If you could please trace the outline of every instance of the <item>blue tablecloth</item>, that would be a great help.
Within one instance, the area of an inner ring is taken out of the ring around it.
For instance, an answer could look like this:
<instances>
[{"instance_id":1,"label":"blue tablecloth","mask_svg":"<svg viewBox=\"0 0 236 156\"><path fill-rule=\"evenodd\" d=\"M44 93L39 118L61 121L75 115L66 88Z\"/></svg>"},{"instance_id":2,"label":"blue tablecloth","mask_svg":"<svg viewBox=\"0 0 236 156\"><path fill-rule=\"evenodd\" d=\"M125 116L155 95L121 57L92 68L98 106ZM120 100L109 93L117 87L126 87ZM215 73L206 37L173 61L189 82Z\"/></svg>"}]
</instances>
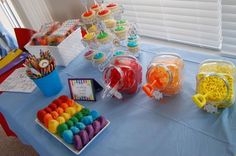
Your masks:
<instances>
[{"instance_id":1,"label":"blue tablecloth","mask_svg":"<svg viewBox=\"0 0 236 156\"><path fill-rule=\"evenodd\" d=\"M191 97L195 92L195 76L197 72L199 63L205 59L223 59L233 61L236 65L236 60L232 59L223 58L219 56L200 53L199 52L193 53L177 49L144 44L142 47L142 52L139 59L143 67L143 83L145 83L145 75L147 66L155 54L161 52L175 52L181 55L185 59L184 80L183 89L180 94L172 97L165 97L162 102L158 102L147 97L141 90L135 95L120 101L115 99L106 100L102 100L99 93L97 96L97 102L81 102L87 107L98 111L111 121L110 126L80 155L99 155L128 156L132 155L141 156L147 155L186 156L212 156L231 156L236 154L236 112L235 105L226 109L218 116L207 113L197 108L195 104L192 102ZM52 97L44 97L38 89L31 94L11 93L5 93L0 96L0 110L4 115L12 128L21 140L31 145L38 151L40 155L48 156L53 155L75 155L35 123L36 112L50 103L55 98L60 95L64 94L69 96L69 89L67 83L67 78L83 77L87 78L90 77L94 78L102 84L101 73L97 70L88 62L83 59L83 56L78 56L68 67L60 70L60 75L64 85L64 89L56 96Z\"/></svg>"}]
</instances>

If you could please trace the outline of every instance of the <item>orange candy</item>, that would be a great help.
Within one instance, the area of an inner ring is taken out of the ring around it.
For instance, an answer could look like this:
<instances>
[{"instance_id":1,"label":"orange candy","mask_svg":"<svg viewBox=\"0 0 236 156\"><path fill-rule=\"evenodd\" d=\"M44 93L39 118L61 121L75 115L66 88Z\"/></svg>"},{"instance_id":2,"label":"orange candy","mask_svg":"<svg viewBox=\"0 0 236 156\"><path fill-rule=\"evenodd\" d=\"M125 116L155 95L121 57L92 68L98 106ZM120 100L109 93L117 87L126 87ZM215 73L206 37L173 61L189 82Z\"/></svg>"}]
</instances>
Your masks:
<instances>
[{"instance_id":1,"label":"orange candy","mask_svg":"<svg viewBox=\"0 0 236 156\"><path fill-rule=\"evenodd\" d=\"M145 91L148 96L152 96L153 93L155 89L161 92L166 95L170 95L178 93L180 91L182 84L182 75L181 77L183 66L184 66L183 61L180 57L172 54L165 54L155 57L151 63L151 65L148 69L146 77L148 82L147 84L143 86L143 90Z\"/></svg>"},{"instance_id":2,"label":"orange candy","mask_svg":"<svg viewBox=\"0 0 236 156\"><path fill-rule=\"evenodd\" d=\"M68 106L68 104L67 103L63 103L59 106L62 108L63 108L64 112Z\"/></svg>"},{"instance_id":3,"label":"orange candy","mask_svg":"<svg viewBox=\"0 0 236 156\"><path fill-rule=\"evenodd\" d=\"M69 107L72 107L74 103L74 100L70 99L68 99L66 103L67 103Z\"/></svg>"},{"instance_id":4,"label":"orange candy","mask_svg":"<svg viewBox=\"0 0 236 156\"><path fill-rule=\"evenodd\" d=\"M51 114L47 113L44 117L44 124L47 128L48 126L48 124L50 120L53 120L53 118Z\"/></svg>"},{"instance_id":5,"label":"orange candy","mask_svg":"<svg viewBox=\"0 0 236 156\"><path fill-rule=\"evenodd\" d=\"M64 109L60 107L59 106L56 110L56 111L60 116L64 111Z\"/></svg>"},{"instance_id":6,"label":"orange candy","mask_svg":"<svg viewBox=\"0 0 236 156\"><path fill-rule=\"evenodd\" d=\"M51 113L51 114L53 118L54 119L58 119L56 118L60 115L55 111L54 111L52 112Z\"/></svg>"}]
</instances>

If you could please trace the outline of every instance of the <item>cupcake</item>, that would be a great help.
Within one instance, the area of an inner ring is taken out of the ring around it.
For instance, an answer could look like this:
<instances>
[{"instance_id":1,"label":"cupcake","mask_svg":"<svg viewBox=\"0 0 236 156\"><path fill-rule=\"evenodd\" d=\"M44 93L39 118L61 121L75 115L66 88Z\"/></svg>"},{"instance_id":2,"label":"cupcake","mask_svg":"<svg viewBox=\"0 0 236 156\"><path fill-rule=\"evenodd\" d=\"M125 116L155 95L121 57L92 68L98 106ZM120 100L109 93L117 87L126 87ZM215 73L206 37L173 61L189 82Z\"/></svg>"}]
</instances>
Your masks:
<instances>
[{"instance_id":1,"label":"cupcake","mask_svg":"<svg viewBox=\"0 0 236 156\"><path fill-rule=\"evenodd\" d=\"M113 56L121 56L126 55L126 52L124 51L117 51L115 52L114 52Z\"/></svg>"},{"instance_id":2,"label":"cupcake","mask_svg":"<svg viewBox=\"0 0 236 156\"><path fill-rule=\"evenodd\" d=\"M89 33L97 33L98 30L97 29L96 25L93 25L89 27L88 30Z\"/></svg>"},{"instance_id":3,"label":"cupcake","mask_svg":"<svg viewBox=\"0 0 236 156\"><path fill-rule=\"evenodd\" d=\"M115 33L117 37L121 40L127 39L126 38L126 33L127 31L125 27L123 26L117 26L115 29Z\"/></svg>"},{"instance_id":4,"label":"cupcake","mask_svg":"<svg viewBox=\"0 0 236 156\"><path fill-rule=\"evenodd\" d=\"M84 23L90 23L94 21L95 19L95 11L91 10L89 10L85 12L81 15L81 17Z\"/></svg>"},{"instance_id":5,"label":"cupcake","mask_svg":"<svg viewBox=\"0 0 236 156\"><path fill-rule=\"evenodd\" d=\"M128 38L128 42L137 42L138 38L137 35L130 35Z\"/></svg>"},{"instance_id":6,"label":"cupcake","mask_svg":"<svg viewBox=\"0 0 236 156\"><path fill-rule=\"evenodd\" d=\"M83 40L88 41L93 41L95 38L95 33L87 33L83 38Z\"/></svg>"},{"instance_id":7,"label":"cupcake","mask_svg":"<svg viewBox=\"0 0 236 156\"><path fill-rule=\"evenodd\" d=\"M109 9L105 9L98 11L98 13L97 14L100 19L105 20L110 18L111 12Z\"/></svg>"},{"instance_id":8,"label":"cupcake","mask_svg":"<svg viewBox=\"0 0 236 156\"><path fill-rule=\"evenodd\" d=\"M104 62L105 62L106 58L105 54L101 52L97 52L99 53L96 53L93 57L94 62L98 64L100 64Z\"/></svg>"},{"instance_id":9,"label":"cupcake","mask_svg":"<svg viewBox=\"0 0 236 156\"><path fill-rule=\"evenodd\" d=\"M91 11L92 10L96 12L98 12L100 9L101 5L97 4L93 4L91 7Z\"/></svg>"},{"instance_id":10,"label":"cupcake","mask_svg":"<svg viewBox=\"0 0 236 156\"><path fill-rule=\"evenodd\" d=\"M85 48L86 47L92 48L92 49L97 47L97 44L96 37L95 33L88 33L84 36L83 40Z\"/></svg>"},{"instance_id":11,"label":"cupcake","mask_svg":"<svg viewBox=\"0 0 236 156\"><path fill-rule=\"evenodd\" d=\"M129 51L129 52L133 53L137 53L139 51L139 47L137 42L128 42L127 46Z\"/></svg>"},{"instance_id":12,"label":"cupcake","mask_svg":"<svg viewBox=\"0 0 236 156\"><path fill-rule=\"evenodd\" d=\"M111 3L109 4L105 7L108 7L106 8L112 11L113 12L117 11L119 8L118 4L114 3Z\"/></svg>"},{"instance_id":13,"label":"cupcake","mask_svg":"<svg viewBox=\"0 0 236 156\"><path fill-rule=\"evenodd\" d=\"M93 50L91 50L87 51L84 55L84 57L88 60L92 60L93 57L95 53Z\"/></svg>"},{"instance_id":14,"label":"cupcake","mask_svg":"<svg viewBox=\"0 0 236 156\"><path fill-rule=\"evenodd\" d=\"M127 26L127 21L123 19L121 20L117 20L116 24L118 25L116 26Z\"/></svg>"},{"instance_id":15,"label":"cupcake","mask_svg":"<svg viewBox=\"0 0 236 156\"><path fill-rule=\"evenodd\" d=\"M97 39L100 43L104 44L108 42L110 37L109 38L109 34L106 32L102 31L97 35Z\"/></svg>"},{"instance_id":16,"label":"cupcake","mask_svg":"<svg viewBox=\"0 0 236 156\"><path fill-rule=\"evenodd\" d=\"M107 28L111 28L111 29L115 27L116 25L116 20L112 19L106 19L108 20L104 20L104 22Z\"/></svg>"}]
</instances>

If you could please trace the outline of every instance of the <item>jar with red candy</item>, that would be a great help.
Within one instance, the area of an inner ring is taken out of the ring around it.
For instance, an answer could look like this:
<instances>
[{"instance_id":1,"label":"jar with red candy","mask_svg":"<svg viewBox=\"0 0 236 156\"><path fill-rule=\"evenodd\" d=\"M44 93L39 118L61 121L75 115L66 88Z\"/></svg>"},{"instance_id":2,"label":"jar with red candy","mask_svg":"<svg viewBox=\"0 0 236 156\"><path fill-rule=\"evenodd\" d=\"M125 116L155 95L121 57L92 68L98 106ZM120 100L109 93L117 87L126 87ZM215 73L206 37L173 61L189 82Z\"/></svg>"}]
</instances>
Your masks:
<instances>
[{"instance_id":1,"label":"jar with red candy","mask_svg":"<svg viewBox=\"0 0 236 156\"><path fill-rule=\"evenodd\" d=\"M108 67L106 67L103 73L103 79L106 86L103 93L102 97L104 98L113 96L119 99L123 99L123 93L125 94L129 94L131 95L136 93L139 89L142 82L142 67L136 58L132 56L126 55L122 55L124 56L115 56L110 63Z\"/></svg>"}]
</instances>

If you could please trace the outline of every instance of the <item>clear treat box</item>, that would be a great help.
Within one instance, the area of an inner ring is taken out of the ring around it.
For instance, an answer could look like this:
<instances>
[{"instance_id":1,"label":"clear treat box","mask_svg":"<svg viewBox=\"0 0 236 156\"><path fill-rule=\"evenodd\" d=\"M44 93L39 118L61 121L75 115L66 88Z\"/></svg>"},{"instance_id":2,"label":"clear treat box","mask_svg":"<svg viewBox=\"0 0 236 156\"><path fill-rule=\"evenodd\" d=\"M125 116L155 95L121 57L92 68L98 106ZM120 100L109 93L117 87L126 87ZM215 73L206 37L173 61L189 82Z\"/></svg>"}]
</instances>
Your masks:
<instances>
[{"instance_id":1,"label":"clear treat box","mask_svg":"<svg viewBox=\"0 0 236 156\"><path fill-rule=\"evenodd\" d=\"M47 51L48 49L55 58L58 66L66 66L77 56L78 56L83 49L82 43L80 42L82 38L81 34L81 30L80 28L76 28L78 29L76 30L63 40L60 44L56 46L38 45L30 45L30 41L25 47L25 49L29 51L29 52L37 57L39 57L39 54L40 50Z\"/></svg>"}]
</instances>

